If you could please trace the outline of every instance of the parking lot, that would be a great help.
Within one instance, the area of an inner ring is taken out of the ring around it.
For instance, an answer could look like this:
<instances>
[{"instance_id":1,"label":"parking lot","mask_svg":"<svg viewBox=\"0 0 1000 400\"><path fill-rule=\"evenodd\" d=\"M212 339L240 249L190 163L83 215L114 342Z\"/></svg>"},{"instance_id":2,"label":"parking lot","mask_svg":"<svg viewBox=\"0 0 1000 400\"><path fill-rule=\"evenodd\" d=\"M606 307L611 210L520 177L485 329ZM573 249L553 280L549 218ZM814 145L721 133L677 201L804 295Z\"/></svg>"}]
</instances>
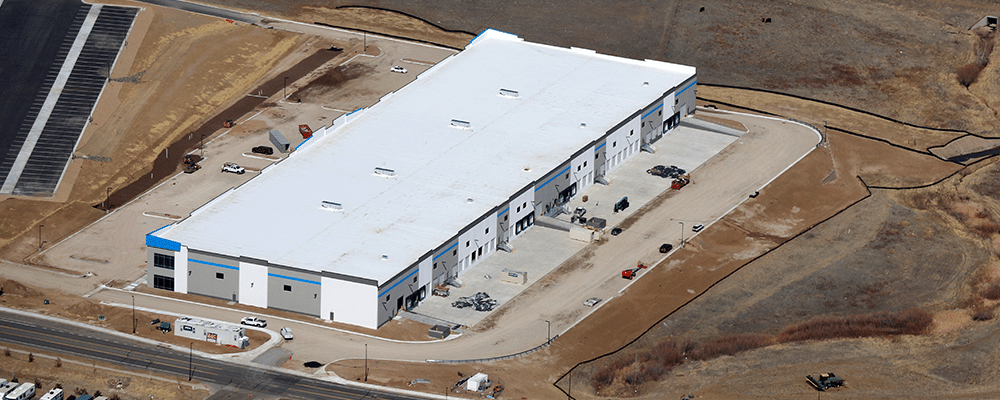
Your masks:
<instances>
[{"instance_id":1,"label":"parking lot","mask_svg":"<svg viewBox=\"0 0 1000 400\"><path fill-rule=\"evenodd\" d=\"M490 256L460 277L463 287L450 289L449 298L430 296L413 312L456 325L474 326L489 314L470 308L456 308L451 305L460 297L471 296L479 292L485 292L498 302L497 307L502 306L587 246L584 242L570 239L568 232L537 225L510 242L517 249L510 254L500 251ZM686 126L681 126L665 134L656 144L656 154L641 152L607 175L612 184L606 186L597 184L581 191L566 206L569 211L583 206L587 211L585 217L599 217L607 220L607 231L616 226L645 204L670 188L671 179L650 175L645 171L656 165L675 165L688 171L697 179L697 168L735 141L738 137ZM502 282L500 278L506 269L527 272L527 283L523 285ZM625 196L629 197L630 207L617 213L613 212L614 204ZM696 223L706 224L711 221L678 218L678 222L688 222L688 229ZM568 223L571 215L563 214L556 218ZM660 257L658 253L644 262L653 263ZM606 234L607 241L618 239ZM664 229L680 229L673 225ZM585 203L582 199L585 195L588 199Z\"/></svg>"}]
</instances>

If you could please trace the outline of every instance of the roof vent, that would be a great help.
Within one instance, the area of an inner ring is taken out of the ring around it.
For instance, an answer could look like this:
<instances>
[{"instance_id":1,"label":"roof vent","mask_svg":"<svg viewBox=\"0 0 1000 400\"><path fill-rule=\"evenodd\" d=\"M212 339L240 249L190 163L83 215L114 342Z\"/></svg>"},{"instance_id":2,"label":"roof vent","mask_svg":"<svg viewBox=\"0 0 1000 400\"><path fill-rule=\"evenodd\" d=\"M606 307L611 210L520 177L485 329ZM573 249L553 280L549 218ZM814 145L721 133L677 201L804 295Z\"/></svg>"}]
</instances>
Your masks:
<instances>
[{"instance_id":1,"label":"roof vent","mask_svg":"<svg viewBox=\"0 0 1000 400\"><path fill-rule=\"evenodd\" d=\"M474 199L472 198L467 198L467 203L473 203L474 201Z\"/></svg>"},{"instance_id":2,"label":"roof vent","mask_svg":"<svg viewBox=\"0 0 1000 400\"><path fill-rule=\"evenodd\" d=\"M586 123L581 122L579 127L582 128L586 128Z\"/></svg>"},{"instance_id":3,"label":"roof vent","mask_svg":"<svg viewBox=\"0 0 1000 400\"><path fill-rule=\"evenodd\" d=\"M519 98L519 92L515 90L505 89L501 88L499 92L500 96L508 98L515 99Z\"/></svg>"},{"instance_id":4,"label":"roof vent","mask_svg":"<svg viewBox=\"0 0 1000 400\"><path fill-rule=\"evenodd\" d=\"M323 201L322 200L321 205L322 208L327 210L339 212L343 212L343 208L342 204L328 201Z\"/></svg>"},{"instance_id":5,"label":"roof vent","mask_svg":"<svg viewBox=\"0 0 1000 400\"><path fill-rule=\"evenodd\" d=\"M462 129L471 130L472 128L471 123L467 121L458 120L456 119L452 119L450 123L450 126L455 128Z\"/></svg>"},{"instance_id":6,"label":"roof vent","mask_svg":"<svg viewBox=\"0 0 1000 400\"><path fill-rule=\"evenodd\" d=\"M649 82L648 81L644 81L646 82L643 82L643 86L649 86Z\"/></svg>"},{"instance_id":7,"label":"roof vent","mask_svg":"<svg viewBox=\"0 0 1000 400\"><path fill-rule=\"evenodd\" d=\"M384 260L388 260L389 258L390 257L386 254L382 254L384 255L381 255L381 259Z\"/></svg>"},{"instance_id":8,"label":"roof vent","mask_svg":"<svg viewBox=\"0 0 1000 400\"><path fill-rule=\"evenodd\" d=\"M396 175L395 171L391 169L379 167L377 167L373 170L375 175L387 178L394 178Z\"/></svg>"}]
</instances>

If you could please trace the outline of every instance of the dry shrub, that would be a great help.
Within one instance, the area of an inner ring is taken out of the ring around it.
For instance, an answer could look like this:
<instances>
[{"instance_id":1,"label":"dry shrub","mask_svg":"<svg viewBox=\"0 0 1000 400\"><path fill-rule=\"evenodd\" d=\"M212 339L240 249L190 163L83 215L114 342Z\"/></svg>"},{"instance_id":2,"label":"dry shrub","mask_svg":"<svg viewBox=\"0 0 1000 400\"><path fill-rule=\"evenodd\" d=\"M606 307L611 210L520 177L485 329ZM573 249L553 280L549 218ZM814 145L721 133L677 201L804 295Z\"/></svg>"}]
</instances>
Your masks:
<instances>
[{"instance_id":1,"label":"dry shrub","mask_svg":"<svg viewBox=\"0 0 1000 400\"><path fill-rule=\"evenodd\" d=\"M957 75L958 82L963 86L968 88L971 84L976 82L983 68L984 67L974 62L958 68Z\"/></svg>"},{"instance_id":2,"label":"dry shrub","mask_svg":"<svg viewBox=\"0 0 1000 400\"><path fill-rule=\"evenodd\" d=\"M971 318L975 321L986 321L990 320L994 318L994 307L977 307L972 309Z\"/></svg>"},{"instance_id":3,"label":"dry shrub","mask_svg":"<svg viewBox=\"0 0 1000 400\"><path fill-rule=\"evenodd\" d=\"M983 298L991 300L1000 300L1000 284L994 283L982 290L981 295Z\"/></svg>"},{"instance_id":4,"label":"dry shrub","mask_svg":"<svg viewBox=\"0 0 1000 400\"><path fill-rule=\"evenodd\" d=\"M988 212L984 211L979 211L974 215L978 218L987 218L991 215Z\"/></svg>"},{"instance_id":5,"label":"dry shrub","mask_svg":"<svg viewBox=\"0 0 1000 400\"><path fill-rule=\"evenodd\" d=\"M34 381L34 386L35 384L36 389L40 389L42 387L42 383L41 383L40 379L36 378Z\"/></svg>"},{"instance_id":6,"label":"dry shrub","mask_svg":"<svg viewBox=\"0 0 1000 400\"><path fill-rule=\"evenodd\" d=\"M973 227L972 230L982 238L987 238L996 233L1000 232L1000 226L995 223L984 223Z\"/></svg>"},{"instance_id":7,"label":"dry shrub","mask_svg":"<svg viewBox=\"0 0 1000 400\"><path fill-rule=\"evenodd\" d=\"M775 343L774 338L766 335L744 334L737 334L724 337L705 342L694 349L689 356L693 360L707 360L722 356L731 356L746 351L768 346Z\"/></svg>"},{"instance_id":8,"label":"dry shrub","mask_svg":"<svg viewBox=\"0 0 1000 400\"><path fill-rule=\"evenodd\" d=\"M610 386L613 382L618 372L622 370L631 363L630 359L622 357L615 360L597 370L591 378L591 383L595 390L598 391L602 388Z\"/></svg>"},{"instance_id":9,"label":"dry shrub","mask_svg":"<svg viewBox=\"0 0 1000 400\"><path fill-rule=\"evenodd\" d=\"M920 334L926 332L933 320L931 314L917 309L911 309L895 312L879 312L838 318L834 317L816 319L790 327L784 331L778 336L777 341L781 343L810 340L818 340L839 338L870 337L904 334Z\"/></svg>"}]
</instances>

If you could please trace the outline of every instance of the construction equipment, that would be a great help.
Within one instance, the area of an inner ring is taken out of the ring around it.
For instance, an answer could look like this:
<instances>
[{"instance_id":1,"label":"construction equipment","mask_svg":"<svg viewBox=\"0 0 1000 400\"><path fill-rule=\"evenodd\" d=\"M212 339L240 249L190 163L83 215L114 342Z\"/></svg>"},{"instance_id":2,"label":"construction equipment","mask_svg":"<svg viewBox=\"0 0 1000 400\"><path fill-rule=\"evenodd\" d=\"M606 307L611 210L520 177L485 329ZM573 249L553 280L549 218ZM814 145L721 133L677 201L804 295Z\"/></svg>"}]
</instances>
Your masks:
<instances>
[{"instance_id":1,"label":"construction equipment","mask_svg":"<svg viewBox=\"0 0 1000 400\"><path fill-rule=\"evenodd\" d=\"M685 186L690 182L690 175L682 175L672 181L671 186L671 190L679 190Z\"/></svg>"},{"instance_id":2,"label":"construction equipment","mask_svg":"<svg viewBox=\"0 0 1000 400\"><path fill-rule=\"evenodd\" d=\"M622 278L630 280L637 276L637 274L640 269L645 269L649 267L641 261L637 263L637 268L627 269L622 271Z\"/></svg>"},{"instance_id":3,"label":"construction equipment","mask_svg":"<svg viewBox=\"0 0 1000 400\"><path fill-rule=\"evenodd\" d=\"M228 119L223 123L223 127L226 128L231 128L235 126L236 124L233 119Z\"/></svg>"},{"instance_id":4,"label":"construction equipment","mask_svg":"<svg viewBox=\"0 0 1000 400\"><path fill-rule=\"evenodd\" d=\"M193 173L201 168L194 159L193 155L185 155L183 162L185 166L184 173Z\"/></svg>"},{"instance_id":5,"label":"construction equipment","mask_svg":"<svg viewBox=\"0 0 1000 400\"><path fill-rule=\"evenodd\" d=\"M582 207L577 207L571 217L571 223L574 223L578 221L584 222L583 217L586 213L587 212L586 208Z\"/></svg>"},{"instance_id":6,"label":"construction equipment","mask_svg":"<svg viewBox=\"0 0 1000 400\"><path fill-rule=\"evenodd\" d=\"M809 384L819 391L824 391L831 388L842 387L845 383L843 378L837 377L832 373L825 373L820 375L818 380L817 379L808 374L806 377Z\"/></svg>"},{"instance_id":7,"label":"construction equipment","mask_svg":"<svg viewBox=\"0 0 1000 400\"><path fill-rule=\"evenodd\" d=\"M450 293L450 289L446 286L442 285L435 285L432 291L432 295L437 296L444 297L448 297Z\"/></svg>"},{"instance_id":8,"label":"construction equipment","mask_svg":"<svg viewBox=\"0 0 1000 400\"><path fill-rule=\"evenodd\" d=\"M300 124L299 127L299 131L303 138L303 139L307 139L311 137L313 133L312 129L306 124Z\"/></svg>"}]
</instances>

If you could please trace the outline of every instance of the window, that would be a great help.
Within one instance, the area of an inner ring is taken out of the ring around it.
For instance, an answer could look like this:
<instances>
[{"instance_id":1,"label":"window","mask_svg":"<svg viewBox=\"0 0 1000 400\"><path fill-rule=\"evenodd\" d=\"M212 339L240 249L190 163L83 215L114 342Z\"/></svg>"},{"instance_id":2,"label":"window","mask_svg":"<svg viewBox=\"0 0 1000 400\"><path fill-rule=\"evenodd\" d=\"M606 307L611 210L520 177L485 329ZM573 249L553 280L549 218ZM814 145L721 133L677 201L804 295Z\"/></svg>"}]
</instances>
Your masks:
<instances>
[{"instance_id":1,"label":"window","mask_svg":"<svg viewBox=\"0 0 1000 400\"><path fill-rule=\"evenodd\" d=\"M224 273L218 272L215 275L217 279L224 279Z\"/></svg>"},{"instance_id":2,"label":"window","mask_svg":"<svg viewBox=\"0 0 1000 400\"><path fill-rule=\"evenodd\" d=\"M390 296L392 295L387 295L385 301L387 302L390 300Z\"/></svg>"},{"instance_id":3,"label":"window","mask_svg":"<svg viewBox=\"0 0 1000 400\"><path fill-rule=\"evenodd\" d=\"M645 122L643 122L645 121L641 122L641 127L644 127L645 126Z\"/></svg>"},{"instance_id":4,"label":"window","mask_svg":"<svg viewBox=\"0 0 1000 400\"><path fill-rule=\"evenodd\" d=\"M578 164L577 171L580 171L582 167L583 166L579 166Z\"/></svg>"},{"instance_id":5,"label":"window","mask_svg":"<svg viewBox=\"0 0 1000 400\"><path fill-rule=\"evenodd\" d=\"M583 167L587 167L587 161L584 161L583 166Z\"/></svg>"},{"instance_id":6,"label":"window","mask_svg":"<svg viewBox=\"0 0 1000 400\"><path fill-rule=\"evenodd\" d=\"M616 141L613 141L613 147L616 147Z\"/></svg>"},{"instance_id":7,"label":"window","mask_svg":"<svg viewBox=\"0 0 1000 400\"><path fill-rule=\"evenodd\" d=\"M522 208L526 208L526 202L524 202L522 206Z\"/></svg>"},{"instance_id":8,"label":"window","mask_svg":"<svg viewBox=\"0 0 1000 400\"><path fill-rule=\"evenodd\" d=\"M289 285L283 285L283 290L289 292L293 291L292 290L292 287Z\"/></svg>"},{"instance_id":9,"label":"window","mask_svg":"<svg viewBox=\"0 0 1000 400\"><path fill-rule=\"evenodd\" d=\"M508 221L508 215L504 215L504 220L505 222Z\"/></svg>"},{"instance_id":10,"label":"window","mask_svg":"<svg viewBox=\"0 0 1000 400\"><path fill-rule=\"evenodd\" d=\"M487 228L489 227L485 228L485 234L489 234L489 228Z\"/></svg>"},{"instance_id":11,"label":"window","mask_svg":"<svg viewBox=\"0 0 1000 400\"><path fill-rule=\"evenodd\" d=\"M481 256L482 256L482 253L483 249L484 248L480 247L478 249L478 255Z\"/></svg>"},{"instance_id":12,"label":"window","mask_svg":"<svg viewBox=\"0 0 1000 400\"><path fill-rule=\"evenodd\" d=\"M182 330L185 331L189 332L193 332L195 331L194 327L186 325L184 325L183 327L182 325Z\"/></svg>"},{"instance_id":13,"label":"window","mask_svg":"<svg viewBox=\"0 0 1000 400\"><path fill-rule=\"evenodd\" d=\"M470 241L467 241L466 243L466 247L469 247L470 245Z\"/></svg>"},{"instance_id":14,"label":"window","mask_svg":"<svg viewBox=\"0 0 1000 400\"><path fill-rule=\"evenodd\" d=\"M516 209L516 212L520 212L521 208L519 205Z\"/></svg>"},{"instance_id":15,"label":"window","mask_svg":"<svg viewBox=\"0 0 1000 400\"><path fill-rule=\"evenodd\" d=\"M416 276L414 277L412 282L415 283L417 283L418 279L418 277Z\"/></svg>"},{"instance_id":16,"label":"window","mask_svg":"<svg viewBox=\"0 0 1000 400\"><path fill-rule=\"evenodd\" d=\"M174 278L165 276L158 275L154 275L154 288L159 289L171 291L175 290L174 289Z\"/></svg>"},{"instance_id":17,"label":"window","mask_svg":"<svg viewBox=\"0 0 1000 400\"><path fill-rule=\"evenodd\" d=\"M438 267L437 264L438 263L433 263L433 269L436 269Z\"/></svg>"},{"instance_id":18,"label":"window","mask_svg":"<svg viewBox=\"0 0 1000 400\"><path fill-rule=\"evenodd\" d=\"M679 99L675 98L675 104L676 106L679 102Z\"/></svg>"},{"instance_id":19,"label":"window","mask_svg":"<svg viewBox=\"0 0 1000 400\"><path fill-rule=\"evenodd\" d=\"M634 129L633 129L631 130L630 131L630 135L634 134Z\"/></svg>"},{"instance_id":20,"label":"window","mask_svg":"<svg viewBox=\"0 0 1000 400\"><path fill-rule=\"evenodd\" d=\"M658 112L658 116L661 116L662 114L662 110L659 110Z\"/></svg>"},{"instance_id":21,"label":"window","mask_svg":"<svg viewBox=\"0 0 1000 400\"><path fill-rule=\"evenodd\" d=\"M457 250L453 250L453 251L452 255L455 256L457 256Z\"/></svg>"},{"instance_id":22,"label":"window","mask_svg":"<svg viewBox=\"0 0 1000 400\"><path fill-rule=\"evenodd\" d=\"M174 270L174 256L157 253L154 253L154 267L162 268L167 269Z\"/></svg>"}]
</instances>

